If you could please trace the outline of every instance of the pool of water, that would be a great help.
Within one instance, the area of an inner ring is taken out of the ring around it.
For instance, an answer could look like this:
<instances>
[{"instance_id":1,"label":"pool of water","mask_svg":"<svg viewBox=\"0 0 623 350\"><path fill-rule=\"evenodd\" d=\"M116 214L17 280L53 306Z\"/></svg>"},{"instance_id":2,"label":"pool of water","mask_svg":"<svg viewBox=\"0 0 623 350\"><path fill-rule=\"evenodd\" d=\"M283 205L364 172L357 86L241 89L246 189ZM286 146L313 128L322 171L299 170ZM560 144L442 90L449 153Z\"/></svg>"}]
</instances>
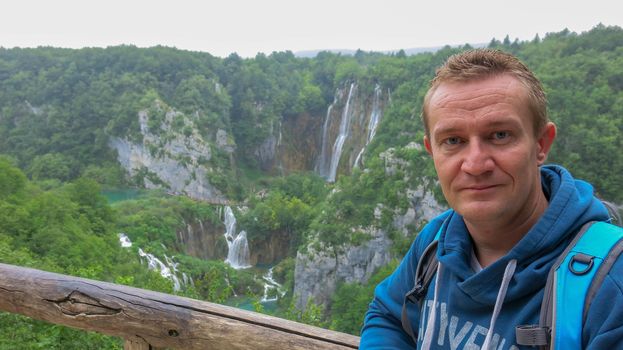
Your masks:
<instances>
[{"instance_id":1,"label":"pool of water","mask_svg":"<svg viewBox=\"0 0 623 350\"><path fill-rule=\"evenodd\" d=\"M120 189L116 190L112 190L102 191L102 195L108 200L109 204L113 204L119 202L129 200L136 199L140 197L144 194L144 191L137 189Z\"/></svg>"}]
</instances>

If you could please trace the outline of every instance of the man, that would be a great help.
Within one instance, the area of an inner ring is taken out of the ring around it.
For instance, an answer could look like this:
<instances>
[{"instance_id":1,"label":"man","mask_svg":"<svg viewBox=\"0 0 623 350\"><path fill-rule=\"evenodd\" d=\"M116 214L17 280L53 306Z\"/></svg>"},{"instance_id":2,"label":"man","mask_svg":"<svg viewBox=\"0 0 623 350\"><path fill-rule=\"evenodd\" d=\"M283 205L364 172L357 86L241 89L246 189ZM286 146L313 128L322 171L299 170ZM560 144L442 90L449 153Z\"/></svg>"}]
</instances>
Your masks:
<instances>
[{"instance_id":1,"label":"man","mask_svg":"<svg viewBox=\"0 0 623 350\"><path fill-rule=\"evenodd\" d=\"M465 52L451 57L438 71L425 98L422 115L425 128L424 146L433 159L443 193L451 209L430 222L418 236L397 270L376 288L375 296L366 315L362 333L361 348L407 349L416 347L414 340L402 329L401 315L405 294L413 288L416 266L424 250L439 232L437 255L439 265L420 309L416 303L407 305L406 313L419 349L521 349L515 338L515 325L539 324L539 313L549 270L579 228L588 221L608 221L608 213L602 203L594 197L592 187L583 181L573 179L568 171L558 166L543 166L556 135L556 126L547 119L545 95L539 81L517 58L499 51L483 49ZM623 259L618 259L595 298L582 329L582 347L593 349L623 349Z\"/></svg>"}]
</instances>

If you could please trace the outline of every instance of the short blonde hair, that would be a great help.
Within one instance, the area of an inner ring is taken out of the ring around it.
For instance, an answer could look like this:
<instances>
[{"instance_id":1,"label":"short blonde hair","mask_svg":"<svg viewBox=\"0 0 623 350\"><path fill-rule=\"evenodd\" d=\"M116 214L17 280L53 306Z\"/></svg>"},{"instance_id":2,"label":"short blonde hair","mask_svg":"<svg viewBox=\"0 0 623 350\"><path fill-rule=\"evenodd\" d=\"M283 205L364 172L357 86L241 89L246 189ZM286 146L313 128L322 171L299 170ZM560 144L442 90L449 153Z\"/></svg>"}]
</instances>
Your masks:
<instances>
[{"instance_id":1,"label":"short blonde hair","mask_svg":"<svg viewBox=\"0 0 623 350\"><path fill-rule=\"evenodd\" d=\"M499 75L509 75L518 79L526 88L529 108L533 115L533 124L535 135L539 134L548 121L546 97L541 83L527 67L516 57L503 51L490 49L475 49L453 55L437 70L435 76L430 83L430 88L425 96L422 111L422 118L426 134L430 138L430 132L427 115L427 110L431 97L439 85L445 82L464 82L473 81Z\"/></svg>"}]
</instances>

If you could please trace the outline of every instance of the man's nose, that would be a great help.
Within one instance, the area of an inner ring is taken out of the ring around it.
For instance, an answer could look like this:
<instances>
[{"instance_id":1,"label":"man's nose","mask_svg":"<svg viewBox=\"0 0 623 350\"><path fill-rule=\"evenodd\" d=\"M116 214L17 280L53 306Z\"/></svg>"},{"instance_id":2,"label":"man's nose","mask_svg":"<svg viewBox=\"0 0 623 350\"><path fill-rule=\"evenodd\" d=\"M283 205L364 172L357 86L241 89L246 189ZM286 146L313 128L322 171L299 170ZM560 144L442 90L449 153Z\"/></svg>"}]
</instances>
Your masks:
<instances>
[{"instance_id":1,"label":"man's nose","mask_svg":"<svg viewBox=\"0 0 623 350\"><path fill-rule=\"evenodd\" d=\"M476 176L492 171L495 167L495 163L490 152L482 142L477 140L470 140L466 147L463 161L461 166L461 170L471 175Z\"/></svg>"}]
</instances>

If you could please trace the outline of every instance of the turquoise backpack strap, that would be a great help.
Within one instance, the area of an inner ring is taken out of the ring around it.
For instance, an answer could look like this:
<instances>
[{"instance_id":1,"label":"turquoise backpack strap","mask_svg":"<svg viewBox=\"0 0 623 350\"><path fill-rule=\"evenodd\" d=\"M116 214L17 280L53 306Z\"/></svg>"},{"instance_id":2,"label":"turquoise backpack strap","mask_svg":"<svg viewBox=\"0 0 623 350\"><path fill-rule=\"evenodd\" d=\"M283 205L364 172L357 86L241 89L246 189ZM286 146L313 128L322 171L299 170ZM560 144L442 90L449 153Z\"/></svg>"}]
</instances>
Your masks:
<instances>
[{"instance_id":1,"label":"turquoise backpack strap","mask_svg":"<svg viewBox=\"0 0 623 350\"><path fill-rule=\"evenodd\" d=\"M553 315L553 349L581 349L582 339L582 327L592 300L605 276L623 248L623 230L619 227L603 222L596 222L591 225L564 260L555 273L554 291L555 301ZM615 254L609 255L612 250L619 251ZM606 263L610 265L605 269L601 267ZM595 283L592 287L591 282L599 282L599 286Z\"/></svg>"},{"instance_id":2,"label":"turquoise backpack strap","mask_svg":"<svg viewBox=\"0 0 623 350\"><path fill-rule=\"evenodd\" d=\"M566 350L581 349L582 343L582 327L586 318L589 307L595 295L612 266L623 251L623 229L619 227L603 222L589 222L583 226L575 237L558 259L550 271L545 289L541 310L539 325L517 326L516 331L516 340L519 345L538 346L542 349L549 349Z\"/></svg>"}]
</instances>

